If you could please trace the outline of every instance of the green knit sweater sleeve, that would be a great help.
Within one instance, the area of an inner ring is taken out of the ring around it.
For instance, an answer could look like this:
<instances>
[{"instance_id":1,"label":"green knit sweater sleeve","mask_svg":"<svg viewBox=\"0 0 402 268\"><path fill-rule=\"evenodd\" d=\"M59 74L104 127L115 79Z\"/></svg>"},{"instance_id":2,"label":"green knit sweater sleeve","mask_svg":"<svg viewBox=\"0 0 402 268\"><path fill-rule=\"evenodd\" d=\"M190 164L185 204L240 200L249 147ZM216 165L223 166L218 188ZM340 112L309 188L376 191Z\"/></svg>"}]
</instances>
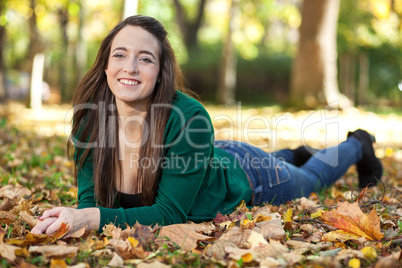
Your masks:
<instances>
[{"instance_id":1,"label":"green knit sweater sleeve","mask_svg":"<svg viewBox=\"0 0 402 268\"><path fill-rule=\"evenodd\" d=\"M160 181L155 204L150 206L125 209L121 208L114 209L99 207L101 217L99 231L107 224L112 223L123 227L127 224L132 226L136 222L146 225L157 224L164 225L187 222L190 211L208 171L206 163L213 153L213 127L208 114L201 104L179 92L171 112L164 135L165 155L161 162L162 168L162 175ZM92 163L88 162L81 168L78 178L78 190L79 208L95 207L94 187L92 178L93 170Z\"/></svg>"}]
</instances>

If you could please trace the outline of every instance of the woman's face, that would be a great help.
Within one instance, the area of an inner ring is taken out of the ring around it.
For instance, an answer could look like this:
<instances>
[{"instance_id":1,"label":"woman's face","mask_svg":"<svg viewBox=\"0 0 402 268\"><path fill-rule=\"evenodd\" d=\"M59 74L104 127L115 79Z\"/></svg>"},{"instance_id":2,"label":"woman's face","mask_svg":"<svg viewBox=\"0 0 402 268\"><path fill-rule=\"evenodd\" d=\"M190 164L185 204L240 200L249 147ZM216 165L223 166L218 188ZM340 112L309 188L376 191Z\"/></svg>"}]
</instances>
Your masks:
<instances>
[{"instance_id":1,"label":"woman's face","mask_svg":"<svg viewBox=\"0 0 402 268\"><path fill-rule=\"evenodd\" d=\"M158 77L160 68L158 40L150 33L138 26L126 26L116 35L112 43L107 67L105 70L107 77L107 81L110 88L116 99L116 105L121 102L137 108L145 109L149 99L155 87Z\"/></svg>"}]
</instances>

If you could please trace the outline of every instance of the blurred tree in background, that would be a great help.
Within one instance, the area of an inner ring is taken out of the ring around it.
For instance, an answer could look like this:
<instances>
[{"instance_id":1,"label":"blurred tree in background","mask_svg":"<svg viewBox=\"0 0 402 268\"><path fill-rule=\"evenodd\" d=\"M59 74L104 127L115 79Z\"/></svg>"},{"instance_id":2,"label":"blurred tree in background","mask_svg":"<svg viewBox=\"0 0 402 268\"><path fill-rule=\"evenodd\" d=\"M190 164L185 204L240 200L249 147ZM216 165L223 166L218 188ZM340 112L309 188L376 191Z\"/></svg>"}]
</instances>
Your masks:
<instances>
[{"instance_id":1,"label":"blurred tree in background","mask_svg":"<svg viewBox=\"0 0 402 268\"><path fill-rule=\"evenodd\" d=\"M232 0L160 0L150 1L138 0L138 13L155 17L163 23L169 32L169 37L187 79L190 88L199 94L203 101L214 101L228 74L222 70L227 67L232 78L232 103L239 100L244 103L261 104L286 103L290 92L292 63L297 54L303 4L303 0L260 0L238 1L233 13ZM34 54L41 52L45 54L44 79L50 90L44 86L44 99L50 102L70 101L75 87L85 71L93 64L101 40L107 33L123 16L124 0L91 1L87 0L0 0L0 44L1 52L0 57L0 99L2 99L1 75L4 71L7 96L14 99L26 98ZM400 105L402 97L397 85L402 76L402 21L402 0L340 0L337 34L337 62L339 90L356 104L379 104ZM1 65L2 58L5 66Z\"/></svg>"}]
</instances>

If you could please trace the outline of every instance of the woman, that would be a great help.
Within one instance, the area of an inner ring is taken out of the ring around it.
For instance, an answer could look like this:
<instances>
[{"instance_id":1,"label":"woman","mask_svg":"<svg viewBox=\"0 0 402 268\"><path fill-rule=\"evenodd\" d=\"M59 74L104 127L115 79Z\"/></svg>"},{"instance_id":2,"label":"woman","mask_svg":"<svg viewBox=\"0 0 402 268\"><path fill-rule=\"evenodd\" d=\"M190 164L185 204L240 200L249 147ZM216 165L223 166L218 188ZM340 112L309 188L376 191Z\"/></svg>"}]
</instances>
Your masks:
<instances>
[{"instance_id":1,"label":"woman","mask_svg":"<svg viewBox=\"0 0 402 268\"><path fill-rule=\"evenodd\" d=\"M350 166L357 162L360 188L374 183L382 176L381 162L375 157L372 145L373 137L362 129L349 134L348 140L311 158L311 148L301 147L295 150L284 150L270 154L248 144L232 141L215 141L211 118L200 103L179 90L183 91L183 78L164 28L157 20L144 16L132 16L118 24L103 41L94 64L79 84L73 102L75 109L71 138L75 146L76 177L78 185L79 208L57 208L45 211L31 232L51 234L55 232L63 221L70 226L68 235L82 228L101 231L105 224L114 223L123 227L138 222L145 225L182 223L191 220L197 222L213 219L217 212L230 213L243 200L249 205L258 205L266 202L278 204L302 196L307 196L312 192L330 185L345 173Z\"/></svg>"}]
</instances>

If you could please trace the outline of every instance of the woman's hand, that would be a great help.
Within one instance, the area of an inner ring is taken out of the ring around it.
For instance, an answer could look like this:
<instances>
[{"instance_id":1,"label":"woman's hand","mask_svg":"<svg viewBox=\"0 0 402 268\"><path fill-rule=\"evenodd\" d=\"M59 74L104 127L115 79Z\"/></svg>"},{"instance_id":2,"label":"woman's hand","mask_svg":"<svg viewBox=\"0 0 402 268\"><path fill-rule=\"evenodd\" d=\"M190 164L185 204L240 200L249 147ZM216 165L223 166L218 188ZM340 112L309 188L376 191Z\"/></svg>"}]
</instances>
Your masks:
<instances>
[{"instance_id":1,"label":"woman's hand","mask_svg":"<svg viewBox=\"0 0 402 268\"><path fill-rule=\"evenodd\" d=\"M86 230L96 230L99 228L100 218L100 212L98 208L74 209L75 208L58 207L44 212L43 215L38 218L38 222L34 228L30 231L34 234L41 234L45 233L48 235L55 233L60 227L63 222L68 225L69 229L66 235L67 237L86 226Z\"/></svg>"}]
</instances>

